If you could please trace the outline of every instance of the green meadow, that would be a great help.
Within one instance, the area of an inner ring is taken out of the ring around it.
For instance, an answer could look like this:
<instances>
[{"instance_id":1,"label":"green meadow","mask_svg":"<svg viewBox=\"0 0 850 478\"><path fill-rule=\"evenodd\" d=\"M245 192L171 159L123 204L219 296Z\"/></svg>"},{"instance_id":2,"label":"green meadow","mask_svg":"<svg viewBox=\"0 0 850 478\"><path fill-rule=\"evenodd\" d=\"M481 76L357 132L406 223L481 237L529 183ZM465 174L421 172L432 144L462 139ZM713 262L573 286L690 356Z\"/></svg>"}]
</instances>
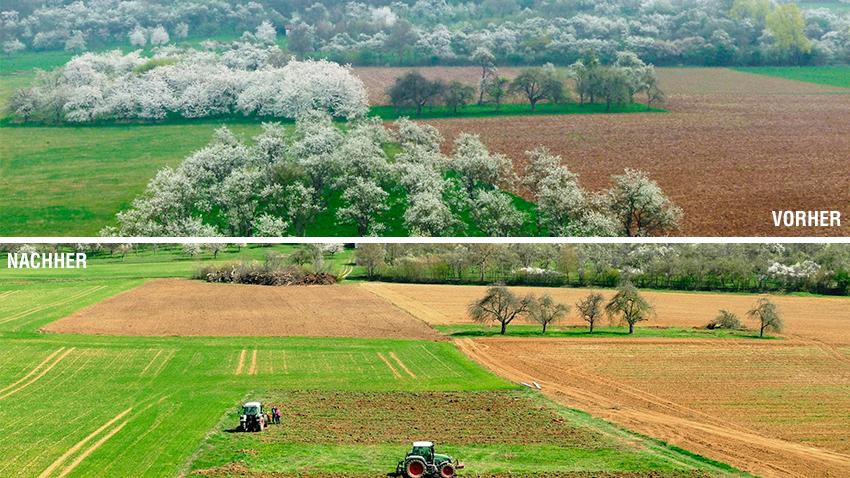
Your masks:
<instances>
[{"instance_id":1,"label":"green meadow","mask_svg":"<svg viewBox=\"0 0 850 478\"><path fill-rule=\"evenodd\" d=\"M749 73L772 76L798 81L827 85L846 88L850 88L850 66L806 66L804 67L757 67L737 68L737 70Z\"/></svg>"}]
</instances>

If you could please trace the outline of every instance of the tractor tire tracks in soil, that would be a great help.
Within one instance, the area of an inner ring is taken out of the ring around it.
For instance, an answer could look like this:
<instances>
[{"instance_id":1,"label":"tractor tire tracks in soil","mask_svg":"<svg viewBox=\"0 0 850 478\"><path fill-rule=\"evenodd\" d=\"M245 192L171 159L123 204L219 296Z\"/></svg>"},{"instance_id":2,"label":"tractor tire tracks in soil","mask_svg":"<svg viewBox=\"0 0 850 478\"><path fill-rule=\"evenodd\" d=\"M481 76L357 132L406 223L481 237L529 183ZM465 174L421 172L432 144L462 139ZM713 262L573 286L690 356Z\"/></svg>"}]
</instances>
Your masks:
<instances>
[{"instance_id":1,"label":"tractor tire tracks in soil","mask_svg":"<svg viewBox=\"0 0 850 478\"><path fill-rule=\"evenodd\" d=\"M0 400L4 399L25 389L35 383L43 377L49 372L71 353L75 348L66 349L63 347L49 355L46 359L39 364L26 375L14 383L3 388L0 392Z\"/></svg>"},{"instance_id":2,"label":"tractor tire tracks in soil","mask_svg":"<svg viewBox=\"0 0 850 478\"><path fill-rule=\"evenodd\" d=\"M107 286L103 285L88 288L54 302L37 306L14 314L6 317L0 318L0 324L14 321L39 312L52 308L68 304L105 289Z\"/></svg>"}]
</instances>

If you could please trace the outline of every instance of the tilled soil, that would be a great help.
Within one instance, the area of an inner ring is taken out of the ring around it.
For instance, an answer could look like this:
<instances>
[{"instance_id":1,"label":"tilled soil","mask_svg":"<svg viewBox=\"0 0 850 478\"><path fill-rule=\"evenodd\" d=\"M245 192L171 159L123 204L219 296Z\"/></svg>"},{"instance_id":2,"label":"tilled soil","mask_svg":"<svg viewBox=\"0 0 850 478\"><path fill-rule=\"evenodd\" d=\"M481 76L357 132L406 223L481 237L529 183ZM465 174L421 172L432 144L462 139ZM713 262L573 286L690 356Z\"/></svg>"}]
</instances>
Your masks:
<instances>
[{"instance_id":1,"label":"tilled soil","mask_svg":"<svg viewBox=\"0 0 850 478\"><path fill-rule=\"evenodd\" d=\"M483 295L487 287L479 286L469 286L383 283L371 282L360 285L422 320L434 325L471 324L467 311L468 305ZM799 297L778 295L770 297L778 306L785 324L784 335L815 343L827 348L837 345L850 345L850 299L843 297ZM657 326L662 327L702 327L717 316L720 309L725 309L737 314L748 327L756 327L756 322L746 319L746 312L752 308L759 296L755 295L732 294L640 291L655 308L655 316L648 321L639 323L637 327ZM578 317L574 304L592 291L588 289L527 287L510 287L512 291L520 295L532 293L536 295L549 294L556 300L573 306L573 310L564 321L558 323L564 325L587 325ZM599 290L608 299L612 294L611 290ZM607 319L603 319L602 325L607 325Z\"/></svg>"},{"instance_id":2,"label":"tilled soil","mask_svg":"<svg viewBox=\"0 0 850 478\"><path fill-rule=\"evenodd\" d=\"M526 160L524 152L542 144L563 157L564 164L580 175L581 184L592 191L610 187L610 175L621 174L626 167L646 171L685 212L680 236L798 236L825 235L842 236L850 234L850 219L845 217L840 228L775 228L771 212L783 210L839 210L844 217L850 215L850 89L818 85L724 69L689 68L685 69L659 69L660 82L668 96L667 113L495 117L487 118L428 120L447 137L446 148L459 132L478 133L491 150L509 155L521 171ZM354 71L365 81L374 102L387 102L381 91L406 69L359 68ZM474 84L481 72L476 68L424 68L419 70L427 76L462 80ZM518 186L516 192L527 196L527 192ZM502 73L509 77L513 70L506 68Z\"/></svg>"},{"instance_id":3,"label":"tilled soil","mask_svg":"<svg viewBox=\"0 0 850 478\"><path fill-rule=\"evenodd\" d=\"M592 448L611 444L599 434L587 428L573 426L551 408L534 402L522 393L504 391L482 392L296 392L283 391L267 394L263 401L270 404L281 403L284 427L269 427L260 439L265 442L278 443L366 444L405 443L428 437L439 437L441 443L464 444L568 444L573 447Z\"/></svg>"},{"instance_id":4,"label":"tilled soil","mask_svg":"<svg viewBox=\"0 0 850 478\"><path fill-rule=\"evenodd\" d=\"M844 477L850 475L850 444L846 432L850 427L850 376L847 371L850 355L833 355L818 347L806 343L702 340L536 339L493 338L460 340L456 343L467 355L504 377L516 381L536 381L542 384L543 393L565 405L583 410L636 431L764 477Z\"/></svg>"},{"instance_id":5,"label":"tilled soil","mask_svg":"<svg viewBox=\"0 0 850 478\"><path fill-rule=\"evenodd\" d=\"M423 322L356 285L302 286L268 286L225 284L213 284L197 281L174 279L161 279L148 282L143 285L93 305L44 327L47 332L112 335L158 336L295 336L405 338L439 340L443 337Z\"/></svg>"}]
</instances>

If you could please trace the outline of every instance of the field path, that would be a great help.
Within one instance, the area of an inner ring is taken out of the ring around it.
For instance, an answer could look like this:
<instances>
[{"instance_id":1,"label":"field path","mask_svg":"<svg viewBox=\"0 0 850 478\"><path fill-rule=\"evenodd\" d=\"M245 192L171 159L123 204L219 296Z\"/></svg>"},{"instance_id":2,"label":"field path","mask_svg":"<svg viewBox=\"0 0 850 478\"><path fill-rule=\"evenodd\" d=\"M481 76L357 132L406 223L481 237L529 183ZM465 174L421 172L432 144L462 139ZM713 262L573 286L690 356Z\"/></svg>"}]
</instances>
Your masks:
<instances>
[{"instance_id":1,"label":"field path","mask_svg":"<svg viewBox=\"0 0 850 478\"><path fill-rule=\"evenodd\" d=\"M522 339L484 340L461 339L455 342L460 350L468 356L504 378L520 383L539 382L543 393L565 405L583 410L631 429L765 477L806 477L815 475L829 477L847 476L850 471L850 455L780 439L765 436L741 426L668 401L642 390L585 372L580 368L563 369L555 366L543 355L510 353L509 347L501 347L505 342L522 342ZM566 376L584 385L572 385ZM490 347L488 342L500 347Z\"/></svg>"}]
</instances>

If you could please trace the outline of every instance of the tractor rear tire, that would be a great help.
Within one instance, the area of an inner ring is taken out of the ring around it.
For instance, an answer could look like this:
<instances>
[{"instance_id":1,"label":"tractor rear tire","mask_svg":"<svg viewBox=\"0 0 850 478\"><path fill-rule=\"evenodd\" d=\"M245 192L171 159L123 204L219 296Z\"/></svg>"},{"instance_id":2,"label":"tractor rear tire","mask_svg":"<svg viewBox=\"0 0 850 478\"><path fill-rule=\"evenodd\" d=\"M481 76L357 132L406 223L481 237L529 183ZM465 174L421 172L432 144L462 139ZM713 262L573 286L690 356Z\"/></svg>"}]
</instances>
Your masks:
<instances>
[{"instance_id":1,"label":"tractor rear tire","mask_svg":"<svg viewBox=\"0 0 850 478\"><path fill-rule=\"evenodd\" d=\"M407 461L404 466L405 476L408 478L423 478L427 471L427 466L424 460L418 458L414 458Z\"/></svg>"}]
</instances>

